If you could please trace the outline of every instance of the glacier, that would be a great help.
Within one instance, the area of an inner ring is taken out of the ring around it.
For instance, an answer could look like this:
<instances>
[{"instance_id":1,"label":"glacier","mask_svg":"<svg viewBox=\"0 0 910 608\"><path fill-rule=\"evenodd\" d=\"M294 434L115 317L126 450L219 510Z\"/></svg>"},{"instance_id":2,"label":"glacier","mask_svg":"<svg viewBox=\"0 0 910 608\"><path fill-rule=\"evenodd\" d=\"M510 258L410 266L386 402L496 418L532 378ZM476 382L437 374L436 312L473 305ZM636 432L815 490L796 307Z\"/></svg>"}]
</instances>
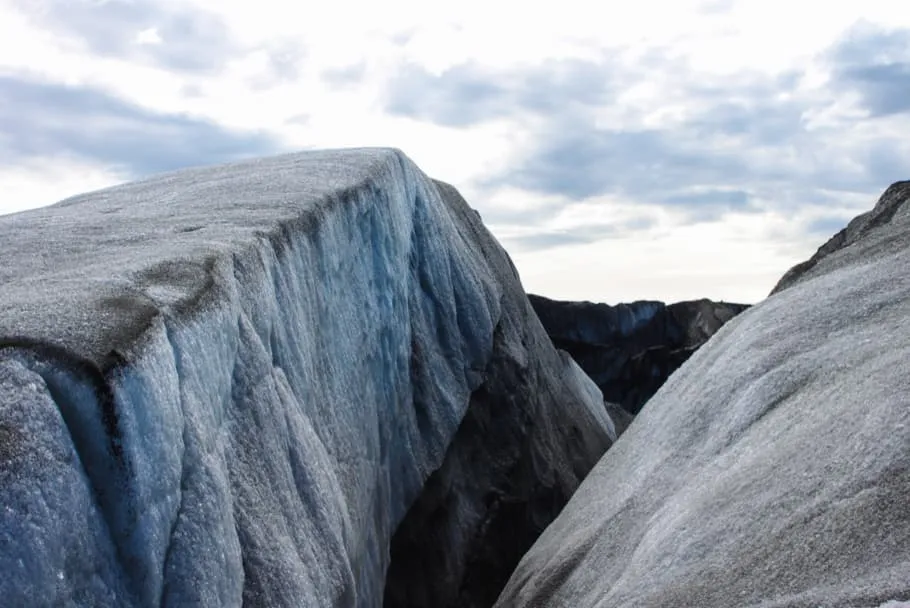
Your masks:
<instances>
[{"instance_id":1,"label":"glacier","mask_svg":"<svg viewBox=\"0 0 910 608\"><path fill-rule=\"evenodd\" d=\"M68 199L49 207L0 218L0 573L0 596L7 605L136 606L166 605L345 606L418 605L429 598L437 605L479 605L496 595L513 567L616 436L597 388L566 355L553 349L528 302L510 259L453 187L431 180L397 149L360 149L308 152L172 173ZM489 546L506 519L519 539L500 542L500 554L477 559L478 547Z\"/></svg>"},{"instance_id":2,"label":"glacier","mask_svg":"<svg viewBox=\"0 0 910 608\"><path fill-rule=\"evenodd\" d=\"M526 606L640 608L670 606L784 608L903 606L910 602L910 273L910 181L890 186L872 211L857 217L807 261L788 272L769 297L730 320L667 381L589 475L556 520L544 532L516 569L496 605L505 608Z\"/></svg>"}]
</instances>

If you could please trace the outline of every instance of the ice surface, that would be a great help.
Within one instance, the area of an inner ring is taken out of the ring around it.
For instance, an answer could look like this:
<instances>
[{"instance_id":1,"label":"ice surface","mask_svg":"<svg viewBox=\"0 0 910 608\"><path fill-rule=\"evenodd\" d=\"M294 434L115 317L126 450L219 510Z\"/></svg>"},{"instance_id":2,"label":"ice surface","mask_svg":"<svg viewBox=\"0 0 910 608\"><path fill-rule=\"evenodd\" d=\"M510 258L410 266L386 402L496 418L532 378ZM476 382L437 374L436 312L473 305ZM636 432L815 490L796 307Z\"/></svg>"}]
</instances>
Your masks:
<instances>
[{"instance_id":1,"label":"ice surface","mask_svg":"<svg viewBox=\"0 0 910 608\"><path fill-rule=\"evenodd\" d=\"M499 599L498 606L599 607L873 607L910 598L910 344L910 190L906 187L890 208L857 239L813 263L810 273L792 274L787 287L729 322L671 377L583 483L564 510L522 560Z\"/></svg>"},{"instance_id":2,"label":"ice surface","mask_svg":"<svg viewBox=\"0 0 910 608\"><path fill-rule=\"evenodd\" d=\"M51 207L0 218L0 517L0 595L5 605L139 605L378 606L382 601L391 535L433 471L440 469L474 393L488 378L496 327L503 326L503 299L519 283L503 252L466 206L427 178L400 151L371 149L306 153L171 174L70 199ZM571 369L551 370L571 404L563 423L586 428L585 453L572 473L575 485L609 443L608 426L591 385ZM504 344L526 359L537 356L507 336Z\"/></svg>"}]
</instances>

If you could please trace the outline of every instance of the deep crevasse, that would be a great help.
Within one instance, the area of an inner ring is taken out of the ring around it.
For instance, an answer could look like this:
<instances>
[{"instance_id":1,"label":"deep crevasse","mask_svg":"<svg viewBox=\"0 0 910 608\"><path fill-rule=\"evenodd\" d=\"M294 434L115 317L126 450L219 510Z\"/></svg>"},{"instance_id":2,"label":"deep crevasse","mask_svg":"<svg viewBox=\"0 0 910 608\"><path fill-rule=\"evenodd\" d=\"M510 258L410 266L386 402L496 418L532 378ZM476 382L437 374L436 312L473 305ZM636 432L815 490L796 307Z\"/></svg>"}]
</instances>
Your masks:
<instances>
[{"instance_id":1,"label":"deep crevasse","mask_svg":"<svg viewBox=\"0 0 910 608\"><path fill-rule=\"evenodd\" d=\"M380 605L390 537L430 473L438 467L492 356L494 327L500 322L501 269L492 267L434 184L396 150L307 153L174 174L71 199L51 208L3 218L6 253L42 241L34 259L4 270L0 333L0 595L11 604L158 605ZM576 396L606 437L610 425L588 379L578 374Z\"/></svg>"}]
</instances>

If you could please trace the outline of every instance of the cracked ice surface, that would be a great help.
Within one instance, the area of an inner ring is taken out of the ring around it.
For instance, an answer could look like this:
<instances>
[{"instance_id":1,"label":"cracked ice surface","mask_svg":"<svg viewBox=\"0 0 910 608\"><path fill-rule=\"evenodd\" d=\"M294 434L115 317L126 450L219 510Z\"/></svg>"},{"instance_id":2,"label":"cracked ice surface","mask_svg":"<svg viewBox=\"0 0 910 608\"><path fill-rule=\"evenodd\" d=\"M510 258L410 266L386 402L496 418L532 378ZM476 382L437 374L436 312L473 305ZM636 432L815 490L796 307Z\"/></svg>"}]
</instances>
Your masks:
<instances>
[{"instance_id":1,"label":"cracked ice surface","mask_svg":"<svg viewBox=\"0 0 910 608\"><path fill-rule=\"evenodd\" d=\"M52 207L0 218L0 286L0 595L8 605L149 605L153 604L367 606L380 604L390 536L432 471L438 468L490 357L494 331L500 316L501 278L459 225L451 202L400 151L373 149L308 153L176 173L69 199ZM593 391L588 409L600 413Z\"/></svg>"}]
</instances>

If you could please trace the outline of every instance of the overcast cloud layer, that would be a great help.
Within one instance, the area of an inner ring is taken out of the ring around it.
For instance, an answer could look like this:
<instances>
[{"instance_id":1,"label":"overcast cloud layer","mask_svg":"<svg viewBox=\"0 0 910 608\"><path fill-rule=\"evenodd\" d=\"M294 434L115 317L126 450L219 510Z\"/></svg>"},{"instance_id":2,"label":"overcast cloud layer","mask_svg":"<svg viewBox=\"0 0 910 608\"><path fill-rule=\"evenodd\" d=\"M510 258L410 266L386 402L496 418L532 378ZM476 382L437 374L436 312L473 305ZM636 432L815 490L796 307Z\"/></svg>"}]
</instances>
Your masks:
<instances>
[{"instance_id":1,"label":"overcast cloud layer","mask_svg":"<svg viewBox=\"0 0 910 608\"><path fill-rule=\"evenodd\" d=\"M543 12L518 3L464 2L456 14L439 14L423 3L399 0L381 5L342 1L318 12L294 12L278 0L256 2L113 0L0 0L0 185L5 186L0 212L11 212L112 183L169 170L307 148L376 145L400 147L430 174L458 186L512 253L528 289L554 297L610 301L706 297L756 302L789 266L803 259L854 215L870 207L889 183L910 177L910 16L895 3L873 0L836 6L764 1L606 3L593 14L589 3L568 0Z\"/></svg>"}]
</instances>

